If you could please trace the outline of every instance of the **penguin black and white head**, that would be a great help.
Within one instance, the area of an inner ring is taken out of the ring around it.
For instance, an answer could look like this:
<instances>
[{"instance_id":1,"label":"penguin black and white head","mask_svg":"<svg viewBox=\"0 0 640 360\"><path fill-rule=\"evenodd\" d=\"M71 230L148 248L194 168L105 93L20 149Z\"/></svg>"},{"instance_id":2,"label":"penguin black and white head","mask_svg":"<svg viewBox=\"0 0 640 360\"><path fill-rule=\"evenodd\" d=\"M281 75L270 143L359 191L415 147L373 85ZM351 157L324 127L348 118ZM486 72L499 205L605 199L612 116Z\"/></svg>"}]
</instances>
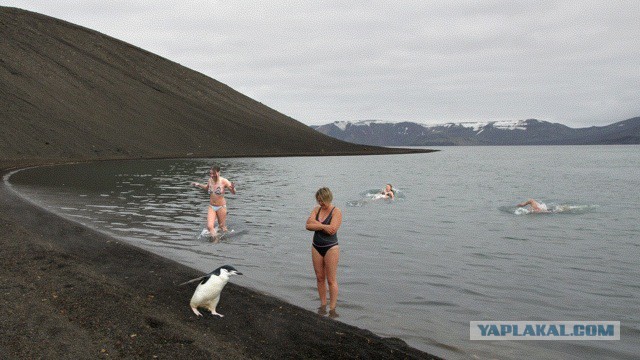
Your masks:
<instances>
[{"instance_id":1,"label":"penguin black and white head","mask_svg":"<svg viewBox=\"0 0 640 360\"><path fill-rule=\"evenodd\" d=\"M190 306L193 312L198 316L203 316L198 310L198 307L206 308L210 311L212 315L223 317L223 315L216 312L216 307L220 299L220 295L230 276L235 275L242 275L242 273L238 272L235 268L229 265L225 265L216 269L212 272L206 275L189 281L183 284L199 281L201 281L195 290L190 302Z\"/></svg>"}]
</instances>

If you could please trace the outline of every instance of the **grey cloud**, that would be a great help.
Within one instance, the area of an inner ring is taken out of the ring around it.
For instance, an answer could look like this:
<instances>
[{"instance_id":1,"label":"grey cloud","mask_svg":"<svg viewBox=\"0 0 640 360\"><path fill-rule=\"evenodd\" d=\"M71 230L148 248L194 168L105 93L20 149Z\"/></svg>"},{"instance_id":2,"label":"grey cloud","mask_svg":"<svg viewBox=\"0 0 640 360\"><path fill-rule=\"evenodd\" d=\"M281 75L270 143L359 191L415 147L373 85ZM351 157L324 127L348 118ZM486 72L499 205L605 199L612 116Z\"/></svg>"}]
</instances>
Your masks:
<instances>
[{"instance_id":1,"label":"grey cloud","mask_svg":"<svg viewBox=\"0 0 640 360\"><path fill-rule=\"evenodd\" d=\"M206 74L286 114L306 123L364 119L429 122L536 118L564 123L570 126L600 125L638 115L640 102L635 94L640 84L640 46L635 36L640 32L640 5L634 0L609 2L587 1L512 1L500 0L473 2L459 0L425 1L310 2L276 1L267 2L213 0L191 2L167 1L145 2L60 1L54 5L33 1L8 1L14 5L68 20L124 40Z\"/></svg>"}]
</instances>

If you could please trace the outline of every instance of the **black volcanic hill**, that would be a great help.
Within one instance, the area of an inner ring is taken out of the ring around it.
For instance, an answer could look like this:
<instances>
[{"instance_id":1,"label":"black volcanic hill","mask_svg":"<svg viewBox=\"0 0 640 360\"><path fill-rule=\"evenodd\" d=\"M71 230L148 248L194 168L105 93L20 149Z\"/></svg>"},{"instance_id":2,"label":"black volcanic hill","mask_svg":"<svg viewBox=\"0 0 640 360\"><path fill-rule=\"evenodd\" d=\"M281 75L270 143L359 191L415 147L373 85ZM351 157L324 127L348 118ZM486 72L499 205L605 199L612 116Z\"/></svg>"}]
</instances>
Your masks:
<instances>
[{"instance_id":1,"label":"black volcanic hill","mask_svg":"<svg viewBox=\"0 0 640 360\"><path fill-rule=\"evenodd\" d=\"M307 126L248 97L215 80L139 48L89 29L46 16L14 8L0 7L0 160L123 158L192 156L197 157L340 154L407 152L403 150L379 149L346 143L315 132Z\"/></svg>"}]
</instances>

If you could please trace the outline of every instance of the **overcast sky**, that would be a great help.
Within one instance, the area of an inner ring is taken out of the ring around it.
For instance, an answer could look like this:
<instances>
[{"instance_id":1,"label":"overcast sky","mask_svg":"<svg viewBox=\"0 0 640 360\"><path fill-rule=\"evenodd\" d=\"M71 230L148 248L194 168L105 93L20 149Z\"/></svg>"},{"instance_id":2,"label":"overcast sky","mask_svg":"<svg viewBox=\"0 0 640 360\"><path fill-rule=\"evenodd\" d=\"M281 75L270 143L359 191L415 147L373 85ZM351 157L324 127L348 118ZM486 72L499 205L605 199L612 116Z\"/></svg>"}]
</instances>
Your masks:
<instances>
[{"instance_id":1,"label":"overcast sky","mask_svg":"<svg viewBox=\"0 0 640 360\"><path fill-rule=\"evenodd\" d=\"M112 0L10 1L0 0L0 4L42 13L87 27L133 44L207 75L305 124L322 124L335 121L377 120L434 123L469 121L536 119L558 122L574 127L608 124L640 115L640 0L515 1L507 0L325 1L236 0L182 1L116 1Z\"/></svg>"}]
</instances>

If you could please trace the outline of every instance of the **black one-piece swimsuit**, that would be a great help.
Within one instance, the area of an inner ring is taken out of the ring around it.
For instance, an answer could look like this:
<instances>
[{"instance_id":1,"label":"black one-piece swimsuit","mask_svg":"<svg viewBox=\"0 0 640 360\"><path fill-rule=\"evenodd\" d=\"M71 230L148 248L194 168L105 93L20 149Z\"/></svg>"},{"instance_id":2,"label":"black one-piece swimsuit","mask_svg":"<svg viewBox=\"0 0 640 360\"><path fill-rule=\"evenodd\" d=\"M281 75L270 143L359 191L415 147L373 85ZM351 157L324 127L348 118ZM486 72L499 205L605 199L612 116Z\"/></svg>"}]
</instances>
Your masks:
<instances>
[{"instance_id":1,"label":"black one-piece swimsuit","mask_svg":"<svg viewBox=\"0 0 640 360\"><path fill-rule=\"evenodd\" d=\"M330 249L334 246L338 245L338 241L337 234L330 235L322 231L315 231L313 237L313 241L312 246L324 257L329 249ZM331 209L329 214L321 224L327 225L331 223L333 210L335 209L335 207ZM319 221L320 208L316 215L316 220Z\"/></svg>"}]
</instances>

